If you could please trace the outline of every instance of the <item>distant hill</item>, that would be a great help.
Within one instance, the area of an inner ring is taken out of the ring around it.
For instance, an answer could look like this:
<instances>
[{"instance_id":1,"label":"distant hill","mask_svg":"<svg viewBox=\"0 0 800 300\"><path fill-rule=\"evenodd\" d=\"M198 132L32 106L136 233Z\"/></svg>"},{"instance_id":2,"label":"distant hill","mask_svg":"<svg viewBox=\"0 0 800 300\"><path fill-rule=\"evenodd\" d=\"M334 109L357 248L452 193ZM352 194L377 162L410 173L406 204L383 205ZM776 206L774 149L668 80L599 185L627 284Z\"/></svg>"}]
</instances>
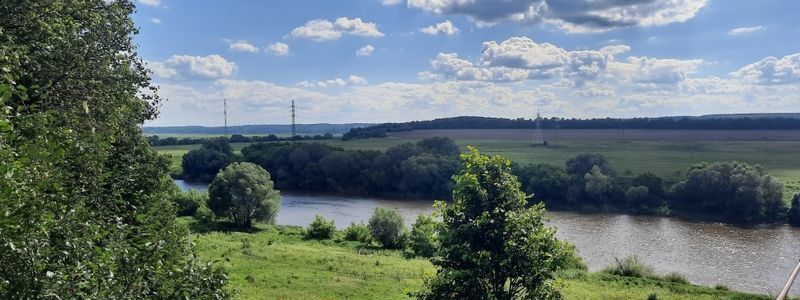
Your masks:
<instances>
[{"instance_id":1,"label":"distant hill","mask_svg":"<svg viewBox=\"0 0 800 300\"><path fill-rule=\"evenodd\" d=\"M145 135L173 134L190 135L195 134L199 135L204 134L225 134L225 128L221 126L210 127L200 126L165 126L161 127L144 127L143 130ZM317 124L296 124L296 130L297 134L304 135L313 135L329 133L334 134L342 134L353 128L360 128L375 125L370 123L357 123L337 124L319 123ZM241 125L237 126L228 126L227 134L258 135L266 135L270 134L281 135L287 135L291 134L291 125Z\"/></svg>"},{"instance_id":2,"label":"distant hill","mask_svg":"<svg viewBox=\"0 0 800 300\"><path fill-rule=\"evenodd\" d=\"M800 113L740 113L738 114L715 114L703 115L689 118L710 119L716 119L739 118L749 118L753 119L774 118L779 118L800 119Z\"/></svg>"}]
</instances>

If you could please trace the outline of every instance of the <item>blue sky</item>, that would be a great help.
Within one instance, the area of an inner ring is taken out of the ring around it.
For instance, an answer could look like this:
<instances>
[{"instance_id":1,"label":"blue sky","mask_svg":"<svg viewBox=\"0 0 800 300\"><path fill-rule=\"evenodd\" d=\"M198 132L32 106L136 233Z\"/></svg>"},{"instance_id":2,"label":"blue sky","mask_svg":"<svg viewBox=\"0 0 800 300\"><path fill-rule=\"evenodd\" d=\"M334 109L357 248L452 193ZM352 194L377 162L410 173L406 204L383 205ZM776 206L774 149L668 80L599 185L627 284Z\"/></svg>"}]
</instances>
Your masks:
<instances>
[{"instance_id":1,"label":"blue sky","mask_svg":"<svg viewBox=\"0 0 800 300\"><path fill-rule=\"evenodd\" d=\"M140 56L147 62L160 95L168 99L161 108L161 117L147 125L221 125L222 98L229 102L229 124L289 123L288 102L293 99L298 102L300 123L405 121L464 115L532 118L539 108L545 116L582 117L626 117L748 112L800 112L800 25L798 1L644 0L509 0L497 1L475 0L252 1L138 0L134 18L141 31L136 38Z\"/></svg>"}]
</instances>

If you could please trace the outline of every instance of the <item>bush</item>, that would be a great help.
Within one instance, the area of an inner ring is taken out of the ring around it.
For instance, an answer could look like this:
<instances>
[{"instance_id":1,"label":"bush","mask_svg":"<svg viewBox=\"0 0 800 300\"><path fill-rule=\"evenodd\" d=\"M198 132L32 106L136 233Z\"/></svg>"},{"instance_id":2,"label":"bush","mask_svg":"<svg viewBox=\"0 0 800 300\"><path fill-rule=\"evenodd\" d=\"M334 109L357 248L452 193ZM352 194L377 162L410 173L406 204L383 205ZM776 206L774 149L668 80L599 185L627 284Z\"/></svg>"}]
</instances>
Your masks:
<instances>
[{"instance_id":1,"label":"bush","mask_svg":"<svg viewBox=\"0 0 800 300\"><path fill-rule=\"evenodd\" d=\"M794 226L800 226L800 194L795 194L792 199L791 202L791 206L788 212L788 223Z\"/></svg>"},{"instance_id":2,"label":"bush","mask_svg":"<svg viewBox=\"0 0 800 300\"><path fill-rule=\"evenodd\" d=\"M683 275L679 273L675 272L672 272L662 277L662 279L671 282L685 284L690 284L689 280Z\"/></svg>"},{"instance_id":3,"label":"bush","mask_svg":"<svg viewBox=\"0 0 800 300\"><path fill-rule=\"evenodd\" d=\"M170 193L170 200L175 204L177 208L177 212L176 212L178 216L194 216L197 209L207 201L208 197L206 193L202 193L195 190L183 191L177 188Z\"/></svg>"},{"instance_id":4,"label":"bush","mask_svg":"<svg viewBox=\"0 0 800 300\"><path fill-rule=\"evenodd\" d=\"M563 269L574 269L586 271L588 268L586 264L583 260L577 253L575 245L565 241L557 240L556 242L559 250L557 252L557 260Z\"/></svg>"},{"instance_id":5,"label":"bush","mask_svg":"<svg viewBox=\"0 0 800 300\"><path fill-rule=\"evenodd\" d=\"M305 234L306 238L315 239L330 239L333 235L335 231L335 227L334 220L328 220L320 215L316 215L314 219L307 229Z\"/></svg>"},{"instance_id":6,"label":"bush","mask_svg":"<svg viewBox=\"0 0 800 300\"><path fill-rule=\"evenodd\" d=\"M419 215L415 223L413 224L409 239L410 245L415 254L424 257L432 257L438 248L438 223L431 216L423 215Z\"/></svg>"},{"instance_id":7,"label":"bush","mask_svg":"<svg viewBox=\"0 0 800 300\"><path fill-rule=\"evenodd\" d=\"M372 238L369 227L362 222L357 223L353 221L344 231L344 239L351 241L357 241L363 243L369 243Z\"/></svg>"},{"instance_id":8,"label":"bush","mask_svg":"<svg viewBox=\"0 0 800 300\"><path fill-rule=\"evenodd\" d=\"M273 223L280 206L280 196L278 191L273 188L273 183L268 172L259 166L251 163L244 162L242 163L234 163L219 172L209 187L209 198L208 207L218 216L223 216L231 218L235 225L241 228L250 228L253 221L262 221L268 223Z\"/></svg>"},{"instance_id":9,"label":"bush","mask_svg":"<svg viewBox=\"0 0 800 300\"><path fill-rule=\"evenodd\" d=\"M392 209L377 207L374 212L369 221L369 226L372 236L385 247L390 248L398 248L402 244L401 237L404 225L402 217L400 216L398 212Z\"/></svg>"},{"instance_id":10,"label":"bush","mask_svg":"<svg viewBox=\"0 0 800 300\"><path fill-rule=\"evenodd\" d=\"M650 278L654 277L654 272L652 267L645 265L641 262L639 260L637 256L628 256L623 259L615 258L615 263L609 266L602 270L603 273L607 273L620 276L633 277Z\"/></svg>"},{"instance_id":11,"label":"bush","mask_svg":"<svg viewBox=\"0 0 800 300\"><path fill-rule=\"evenodd\" d=\"M195 213L194 216L197 220L203 223L210 223L214 221L214 213L204 204L197 208Z\"/></svg>"}]
</instances>

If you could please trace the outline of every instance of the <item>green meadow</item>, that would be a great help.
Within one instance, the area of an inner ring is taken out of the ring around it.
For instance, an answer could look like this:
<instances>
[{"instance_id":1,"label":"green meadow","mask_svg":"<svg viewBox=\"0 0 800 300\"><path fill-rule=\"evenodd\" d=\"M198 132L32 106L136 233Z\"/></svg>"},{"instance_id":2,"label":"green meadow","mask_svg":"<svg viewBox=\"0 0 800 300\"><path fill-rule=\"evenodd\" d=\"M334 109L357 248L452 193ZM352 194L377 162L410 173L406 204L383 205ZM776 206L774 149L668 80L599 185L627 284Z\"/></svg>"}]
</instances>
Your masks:
<instances>
[{"instance_id":1,"label":"green meadow","mask_svg":"<svg viewBox=\"0 0 800 300\"><path fill-rule=\"evenodd\" d=\"M342 241L337 238L319 241L303 239L303 229L298 227L259 225L254 232L195 232L192 236L199 258L206 261L216 261L228 271L230 282L228 288L233 291L236 299L408 299L407 294L421 289L425 279L435 275L435 268L428 260L416 258L405 258L399 250L387 250L354 242ZM654 279L625 277L577 270L564 270L559 273L557 282L565 299L647 299L652 293L659 299L771 299L764 296ZM196 227L195 219L183 216L179 221L192 227Z\"/></svg>"}]
</instances>

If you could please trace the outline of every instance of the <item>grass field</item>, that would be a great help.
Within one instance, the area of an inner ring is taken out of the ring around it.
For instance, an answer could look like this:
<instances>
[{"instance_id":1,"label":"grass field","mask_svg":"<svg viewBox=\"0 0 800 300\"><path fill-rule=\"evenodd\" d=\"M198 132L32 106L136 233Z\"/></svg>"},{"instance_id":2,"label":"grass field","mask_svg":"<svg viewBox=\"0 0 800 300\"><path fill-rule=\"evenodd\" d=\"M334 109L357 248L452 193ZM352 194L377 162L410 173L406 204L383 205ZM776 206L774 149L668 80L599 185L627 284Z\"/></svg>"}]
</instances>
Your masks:
<instances>
[{"instance_id":1,"label":"grass field","mask_svg":"<svg viewBox=\"0 0 800 300\"><path fill-rule=\"evenodd\" d=\"M414 142L433 135L451 135L462 148L471 145L488 154L500 154L518 163L545 163L557 165L563 165L566 160L578 153L591 152L604 155L616 170L619 176L630 177L642 172L651 171L673 181L693 164L699 162L740 161L764 166L768 172L784 183L787 198L800 191L800 141L761 140L735 141L728 140L706 141L673 139L669 140L631 140L623 141L611 138L607 140L590 140L588 132L582 139L580 135L573 139L561 139L557 144L546 147L532 145L527 139L521 139L519 133L510 134L504 130L497 130L495 134L488 133L484 130L481 134L484 138L476 139L474 133L438 131L434 133L427 131L414 131L418 134L404 133L384 138L343 141L337 139L320 141L331 145L349 149L365 149L384 150L391 146L406 142ZM173 169L179 170L182 154L201 145L155 147L162 152L173 156ZM239 151L248 143L233 144L234 151Z\"/></svg>"},{"instance_id":2,"label":"grass field","mask_svg":"<svg viewBox=\"0 0 800 300\"><path fill-rule=\"evenodd\" d=\"M407 299L407 293L420 290L424 279L434 275L435 270L428 260L420 259L406 259L398 250L385 250L363 246L355 242L346 242L303 240L301 228L280 226L275 227L260 225L255 233L231 232L193 233L193 239L196 243L198 256L203 260L220 262L229 273L229 287L236 295L235 299ZM572 270L560 272L558 282L566 299L645 299L653 292L660 299L770 299L768 297L650 279L617 277L613 275ZM194 223L193 218L181 218L181 222L190 225Z\"/></svg>"}]
</instances>

